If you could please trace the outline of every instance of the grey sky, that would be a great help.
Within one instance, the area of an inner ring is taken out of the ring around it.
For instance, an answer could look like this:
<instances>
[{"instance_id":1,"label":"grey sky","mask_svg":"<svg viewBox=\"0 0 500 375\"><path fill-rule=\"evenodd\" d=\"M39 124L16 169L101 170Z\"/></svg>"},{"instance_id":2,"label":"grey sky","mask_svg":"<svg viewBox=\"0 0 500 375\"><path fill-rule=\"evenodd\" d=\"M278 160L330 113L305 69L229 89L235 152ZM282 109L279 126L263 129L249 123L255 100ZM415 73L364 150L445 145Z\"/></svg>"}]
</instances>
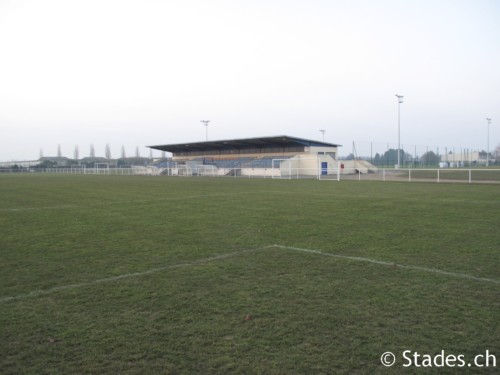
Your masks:
<instances>
[{"instance_id":1,"label":"grey sky","mask_svg":"<svg viewBox=\"0 0 500 375\"><path fill-rule=\"evenodd\" d=\"M156 0L0 0L0 160L37 159L41 148L46 156L57 154L57 145L61 144L63 155L72 157L75 145L79 145L80 156L88 156L90 144L94 144L97 155L104 155L105 144L109 142L113 157L118 157L123 144L130 156L138 145L143 155L147 155L146 145L205 140L205 129L200 120L209 119L209 139L225 139L284 134L321 140L319 129L326 129L325 141L346 145L341 154L350 153L355 140L365 155L368 142L397 144L397 93L406 96L401 108L401 140L402 144L486 149L487 117L493 118L490 130L490 150L500 142L500 0L349 0L343 1L329 0Z\"/></svg>"}]
</instances>

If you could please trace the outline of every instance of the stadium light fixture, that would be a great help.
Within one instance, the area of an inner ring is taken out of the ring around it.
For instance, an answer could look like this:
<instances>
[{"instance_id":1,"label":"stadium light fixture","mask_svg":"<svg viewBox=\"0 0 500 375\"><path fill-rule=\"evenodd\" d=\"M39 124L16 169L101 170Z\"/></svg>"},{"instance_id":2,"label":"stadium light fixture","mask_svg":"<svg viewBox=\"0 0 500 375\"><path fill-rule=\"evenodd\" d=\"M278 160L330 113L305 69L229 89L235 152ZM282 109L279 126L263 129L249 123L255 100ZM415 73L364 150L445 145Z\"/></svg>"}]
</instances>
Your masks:
<instances>
[{"instance_id":1,"label":"stadium light fixture","mask_svg":"<svg viewBox=\"0 0 500 375\"><path fill-rule=\"evenodd\" d=\"M398 98L398 153L397 158L398 156L397 163L397 167L399 170L400 166L400 155L401 151L400 142L400 104L403 103L403 99L404 97L405 96L396 94L395 96Z\"/></svg>"},{"instance_id":2,"label":"stadium light fixture","mask_svg":"<svg viewBox=\"0 0 500 375\"><path fill-rule=\"evenodd\" d=\"M208 127L210 120L201 120L200 122L204 123L204 125L206 129L206 141L208 141Z\"/></svg>"},{"instance_id":3,"label":"stadium light fixture","mask_svg":"<svg viewBox=\"0 0 500 375\"><path fill-rule=\"evenodd\" d=\"M318 130L322 133L322 138L324 142L325 139L325 134L326 130L322 129Z\"/></svg>"},{"instance_id":4,"label":"stadium light fixture","mask_svg":"<svg viewBox=\"0 0 500 375\"><path fill-rule=\"evenodd\" d=\"M487 147L486 162L486 166L489 166L489 129L491 122L491 118L486 118L487 122Z\"/></svg>"}]
</instances>

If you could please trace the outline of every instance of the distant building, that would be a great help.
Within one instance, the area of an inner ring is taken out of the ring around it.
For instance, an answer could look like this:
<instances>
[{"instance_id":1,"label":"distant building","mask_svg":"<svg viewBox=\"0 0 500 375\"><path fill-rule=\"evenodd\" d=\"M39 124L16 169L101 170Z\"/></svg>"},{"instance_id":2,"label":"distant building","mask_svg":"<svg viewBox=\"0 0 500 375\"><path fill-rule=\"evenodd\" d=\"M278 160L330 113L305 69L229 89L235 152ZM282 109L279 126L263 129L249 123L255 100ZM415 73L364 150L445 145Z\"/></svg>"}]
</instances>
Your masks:
<instances>
[{"instance_id":1,"label":"distant building","mask_svg":"<svg viewBox=\"0 0 500 375\"><path fill-rule=\"evenodd\" d=\"M41 157L39 160L39 164L45 164L49 163L53 164L54 167L68 167L75 162L73 160L66 157L58 156L56 157Z\"/></svg>"},{"instance_id":2,"label":"distant building","mask_svg":"<svg viewBox=\"0 0 500 375\"><path fill-rule=\"evenodd\" d=\"M0 168L14 168L12 167L27 168L34 167L40 164L40 160L36 160L32 161L14 161L0 162Z\"/></svg>"},{"instance_id":3,"label":"distant building","mask_svg":"<svg viewBox=\"0 0 500 375\"><path fill-rule=\"evenodd\" d=\"M481 165L487 165L486 153L480 153L482 152L464 150L463 152L457 153L449 153L440 155L440 164L442 168L444 166L449 167L459 167Z\"/></svg>"}]
</instances>

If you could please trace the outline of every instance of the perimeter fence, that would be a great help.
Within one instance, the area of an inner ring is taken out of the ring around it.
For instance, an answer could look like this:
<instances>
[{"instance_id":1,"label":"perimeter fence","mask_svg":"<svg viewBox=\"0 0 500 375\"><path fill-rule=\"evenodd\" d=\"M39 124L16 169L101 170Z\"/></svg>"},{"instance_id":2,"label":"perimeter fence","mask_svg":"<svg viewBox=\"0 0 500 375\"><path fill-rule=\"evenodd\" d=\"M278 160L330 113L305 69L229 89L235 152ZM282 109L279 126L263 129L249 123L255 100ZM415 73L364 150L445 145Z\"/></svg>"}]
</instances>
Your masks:
<instances>
[{"instance_id":1,"label":"perimeter fence","mask_svg":"<svg viewBox=\"0 0 500 375\"><path fill-rule=\"evenodd\" d=\"M456 183L481 183L500 184L500 167L480 168L379 168L375 167L371 168L361 165L354 168L344 168L341 160L337 166L326 169L316 168L290 167L282 168L278 166L271 168L226 168L222 169L212 168L208 169L196 168L187 169L183 165L170 168L142 167L143 166L124 168L57 168L35 169L0 169L0 174L14 173L55 174L109 175L200 177L225 178L254 178L291 179L312 179L338 181L377 181L388 182L392 181L407 182Z\"/></svg>"}]
</instances>

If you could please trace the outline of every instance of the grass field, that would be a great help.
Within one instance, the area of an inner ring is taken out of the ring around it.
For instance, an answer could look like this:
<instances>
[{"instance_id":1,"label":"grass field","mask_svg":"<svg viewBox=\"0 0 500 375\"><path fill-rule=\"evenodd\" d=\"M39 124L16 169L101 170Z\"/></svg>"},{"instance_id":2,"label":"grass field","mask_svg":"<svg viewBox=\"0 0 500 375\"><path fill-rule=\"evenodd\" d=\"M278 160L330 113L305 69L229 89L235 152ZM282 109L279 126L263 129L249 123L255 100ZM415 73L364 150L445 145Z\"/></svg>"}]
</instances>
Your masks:
<instances>
[{"instance_id":1,"label":"grass field","mask_svg":"<svg viewBox=\"0 0 500 375\"><path fill-rule=\"evenodd\" d=\"M500 367L430 368L404 367L403 350L427 354L463 354L467 362L489 350L500 363L500 187L494 185L266 180L262 179L137 177L129 176L9 175L0 177L0 374L82 373L263 374L498 373ZM380 356L389 350L396 355L396 364L389 369L380 364Z\"/></svg>"}]
</instances>

